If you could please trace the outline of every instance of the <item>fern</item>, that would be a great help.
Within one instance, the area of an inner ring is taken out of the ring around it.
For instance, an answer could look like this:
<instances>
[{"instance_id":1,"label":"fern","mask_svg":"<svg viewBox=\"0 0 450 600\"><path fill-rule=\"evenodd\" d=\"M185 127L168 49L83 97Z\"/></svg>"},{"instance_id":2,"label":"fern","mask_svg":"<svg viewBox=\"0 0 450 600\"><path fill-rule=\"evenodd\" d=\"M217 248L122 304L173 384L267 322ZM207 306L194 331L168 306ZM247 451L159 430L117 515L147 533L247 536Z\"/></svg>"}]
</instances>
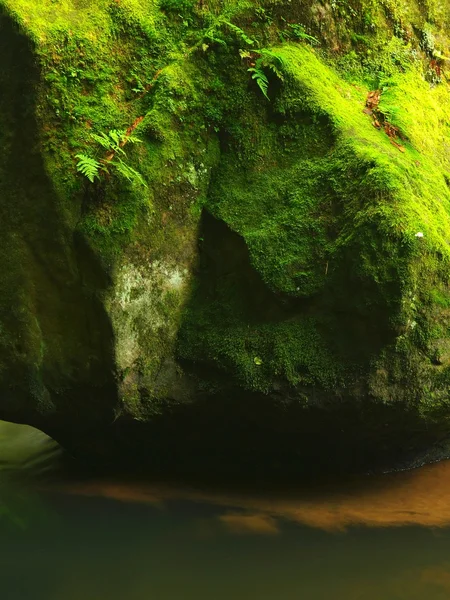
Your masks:
<instances>
[{"instance_id":1,"label":"fern","mask_svg":"<svg viewBox=\"0 0 450 600\"><path fill-rule=\"evenodd\" d=\"M95 134L91 134L91 138L95 140L98 143L104 148L107 150L111 150L111 141L109 137L104 133L103 132L99 135Z\"/></svg>"},{"instance_id":2,"label":"fern","mask_svg":"<svg viewBox=\"0 0 450 600\"><path fill-rule=\"evenodd\" d=\"M101 165L97 160L91 157L84 154L77 154L75 157L79 159L77 165L77 171L81 173L92 183L94 182L95 178L98 178Z\"/></svg>"},{"instance_id":3,"label":"fern","mask_svg":"<svg viewBox=\"0 0 450 600\"><path fill-rule=\"evenodd\" d=\"M257 67L266 67L272 70L277 77L282 80L284 79L282 71L286 66L286 62L284 58L277 53L268 49L261 49L259 52L261 56L257 61L256 64Z\"/></svg>"},{"instance_id":4,"label":"fern","mask_svg":"<svg viewBox=\"0 0 450 600\"><path fill-rule=\"evenodd\" d=\"M268 49L263 49L256 51L260 56L256 61L254 66L246 70L252 74L252 79L254 79L265 97L269 100L268 91L269 81L263 69L270 69L280 80L284 80L283 72L282 72L286 65L284 58L275 52Z\"/></svg>"},{"instance_id":5,"label":"fern","mask_svg":"<svg viewBox=\"0 0 450 600\"><path fill-rule=\"evenodd\" d=\"M226 47L226 43L222 38L218 37L217 27L215 25L211 27L204 33L203 39L208 41L211 43L215 43Z\"/></svg>"},{"instance_id":6,"label":"fern","mask_svg":"<svg viewBox=\"0 0 450 600\"><path fill-rule=\"evenodd\" d=\"M261 68L255 67L248 68L248 72L252 73L252 79L254 79L265 97L269 100L268 92L268 88L269 82L264 72Z\"/></svg>"},{"instance_id":7,"label":"fern","mask_svg":"<svg viewBox=\"0 0 450 600\"><path fill-rule=\"evenodd\" d=\"M111 130L109 133L109 137L110 137L113 143L113 148L116 149L120 147L120 144L123 144L125 140L126 135L124 131L118 130Z\"/></svg>"},{"instance_id":8,"label":"fern","mask_svg":"<svg viewBox=\"0 0 450 600\"><path fill-rule=\"evenodd\" d=\"M128 143L140 143L142 140L135 136L126 134L128 133L124 130L114 130L110 130L108 134L103 133L103 132L99 135L95 134L91 134L91 137L104 148L109 151L125 154L121 147Z\"/></svg>"},{"instance_id":9,"label":"fern","mask_svg":"<svg viewBox=\"0 0 450 600\"><path fill-rule=\"evenodd\" d=\"M142 140L136 136L131 135L127 135L126 138L127 143L142 143Z\"/></svg>"},{"instance_id":10,"label":"fern","mask_svg":"<svg viewBox=\"0 0 450 600\"><path fill-rule=\"evenodd\" d=\"M246 33L239 27L233 24L228 21L224 21L224 24L232 31L237 34L238 37L247 44L249 45L253 45L256 43L253 39L246 35Z\"/></svg>"},{"instance_id":11,"label":"fern","mask_svg":"<svg viewBox=\"0 0 450 600\"><path fill-rule=\"evenodd\" d=\"M321 45L317 38L306 33L304 25L293 23L287 23L289 29L286 33L288 37L308 42L312 45Z\"/></svg>"},{"instance_id":12,"label":"fern","mask_svg":"<svg viewBox=\"0 0 450 600\"><path fill-rule=\"evenodd\" d=\"M120 157L117 161L112 161L111 164L114 165L119 173L130 182L135 183L139 183L145 187L148 187L147 184L141 174L137 171L124 162Z\"/></svg>"},{"instance_id":13,"label":"fern","mask_svg":"<svg viewBox=\"0 0 450 600\"><path fill-rule=\"evenodd\" d=\"M77 171L83 174L92 184L95 179L100 177L100 170L108 172L107 166L110 165L114 166L118 173L131 182L138 182L147 187L147 185L142 175L131 167L119 157L115 160L112 159L119 154L126 157L123 147L126 143L140 143L142 140L135 136L128 134L126 130L117 130L113 129L107 134L103 132L99 134L91 134L91 138L110 154L99 162L99 161L85 154L77 154L75 158L78 158Z\"/></svg>"}]
</instances>

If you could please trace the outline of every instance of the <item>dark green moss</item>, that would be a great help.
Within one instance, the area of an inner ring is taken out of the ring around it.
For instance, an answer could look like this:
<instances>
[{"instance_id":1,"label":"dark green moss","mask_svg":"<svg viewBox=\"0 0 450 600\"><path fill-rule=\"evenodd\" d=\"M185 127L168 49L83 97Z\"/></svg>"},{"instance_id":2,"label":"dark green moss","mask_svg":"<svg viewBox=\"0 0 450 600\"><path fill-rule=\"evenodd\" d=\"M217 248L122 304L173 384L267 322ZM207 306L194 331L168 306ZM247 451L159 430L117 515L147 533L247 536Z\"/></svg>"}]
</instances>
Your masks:
<instances>
[{"instance_id":1,"label":"dark green moss","mask_svg":"<svg viewBox=\"0 0 450 600\"><path fill-rule=\"evenodd\" d=\"M448 53L448 15L439 3L339 0L331 4L233 1L204 4L181 0L80 3L72 0L0 0L14 45L3 44L0 73L6 92L1 99L2 199L3 260L8 266L0 282L3 311L0 332L3 372L26 373L31 395L45 412L60 404L59 395L78 400L74 380L83 388L97 368L105 388L115 389L106 413L147 421L182 403L215 396L225 389L241 398L284 398L303 406L339 406L340 400L402 406L422 422L441 419L448 405L448 286L450 211L448 86L442 84ZM78 152L105 158L91 134L130 128L143 142L125 147L128 163L142 174L148 187L130 183L113 171L91 185L76 172ZM268 101L249 72L261 57L268 81ZM375 115L364 112L368 92L376 87L383 91ZM99 334L83 323L83 314L102 323ZM384 123L396 129L398 137L385 133ZM51 297L48 310L43 307L43 296ZM17 72L30 73L20 81Z\"/></svg>"}]
</instances>

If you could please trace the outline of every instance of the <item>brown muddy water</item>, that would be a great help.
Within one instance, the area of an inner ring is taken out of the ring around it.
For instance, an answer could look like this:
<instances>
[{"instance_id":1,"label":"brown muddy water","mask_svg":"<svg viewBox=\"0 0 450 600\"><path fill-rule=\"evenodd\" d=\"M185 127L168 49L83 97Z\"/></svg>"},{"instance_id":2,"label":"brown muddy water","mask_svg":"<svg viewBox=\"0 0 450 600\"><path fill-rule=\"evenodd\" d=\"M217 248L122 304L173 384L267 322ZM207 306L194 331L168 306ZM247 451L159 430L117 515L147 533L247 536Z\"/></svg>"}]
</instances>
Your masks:
<instances>
[{"instance_id":1,"label":"brown muddy water","mask_svg":"<svg viewBox=\"0 0 450 600\"><path fill-rule=\"evenodd\" d=\"M152 482L70 478L59 467L60 452L56 445L41 433L26 427L0 423L0 587L2 600L354 600L450 600L450 461L407 472L376 477L363 477L304 486L299 483L283 489L223 489Z\"/></svg>"}]
</instances>

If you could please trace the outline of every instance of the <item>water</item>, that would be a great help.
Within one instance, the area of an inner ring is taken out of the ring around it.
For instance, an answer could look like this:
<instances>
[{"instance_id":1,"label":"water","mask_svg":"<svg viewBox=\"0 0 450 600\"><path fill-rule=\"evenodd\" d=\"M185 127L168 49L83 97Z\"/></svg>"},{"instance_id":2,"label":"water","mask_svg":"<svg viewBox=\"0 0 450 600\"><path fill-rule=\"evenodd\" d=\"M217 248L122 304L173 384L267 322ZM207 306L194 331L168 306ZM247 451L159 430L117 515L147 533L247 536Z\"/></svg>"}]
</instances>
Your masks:
<instances>
[{"instance_id":1,"label":"water","mask_svg":"<svg viewBox=\"0 0 450 600\"><path fill-rule=\"evenodd\" d=\"M157 483L67 478L59 465L60 452L55 444L36 430L0 423L0 564L1 598L7 600L341 600L448 600L450 596L450 461L406 473L375 478L366 477L281 490L222 490Z\"/></svg>"}]
</instances>

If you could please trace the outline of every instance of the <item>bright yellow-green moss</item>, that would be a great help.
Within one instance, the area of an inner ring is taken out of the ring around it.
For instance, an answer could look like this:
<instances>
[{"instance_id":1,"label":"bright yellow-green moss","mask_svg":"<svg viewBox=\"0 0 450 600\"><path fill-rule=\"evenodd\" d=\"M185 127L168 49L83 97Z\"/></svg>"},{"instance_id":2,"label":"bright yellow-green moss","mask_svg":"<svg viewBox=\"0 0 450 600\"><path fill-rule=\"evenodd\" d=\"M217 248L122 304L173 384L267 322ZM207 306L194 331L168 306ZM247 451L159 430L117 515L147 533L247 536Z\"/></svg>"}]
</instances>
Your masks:
<instances>
[{"instance_id":1,"label":"bright yellow-green moss","mask_svg":"<svg viewBox=\"0 0 450 600\"><path fill-rule=\"evenodd\" d=\"M408 374L411 403L441 402L448 363L441 340L447 335L446 306L450 242L449 93L445 77L448 48L446 13L438 2L341 0L325 5L314 3L217 1L209 5L183 0L103 0L99 1L1 0L0 5L33 43L40 70L35 96L40 150L59 211L90 248L111 280L102 299L114 328L117 373L127 390L129 410L143 418L146 406L139 406L141 395L151 404L162 393L154 381L163 365L178 358L211 390L224 373L239 388L268 392L288 388L305 401L312 388L328 396L374 397L381 402L409 401L398 389L403 370ZM76 154L81 152L103 157L91 134L132 127L143 142L126 149L129 163L143 175L149 187L134 185L113 174L90 186L76 171ZM383 90L377 116L399 128L400 137L392 140L364 111L367 93L376 86ZM265 98L248 71L265 51L271 59L265 65L270 101ZM200 273L195 272L200 242Z\"/></svg>"},{"instance_id":2,"label":"bright yellow-green moss","mask_svg":"<svg viewBox=\"0 0 450 600\"><path fill-rule=\"evenodd\" d=\"M307 47L290 44L272 49L282 60L284 81L273 99L272 119L256 108L257 125L246 109L238 126L258 141L239 163L236 159L239 143L224 154L210 193L209 209L244 238L251 263L274 293L305 298L297 311L275 307L268 322L262 306L259 313L241 309L247 291L237 279L216 279L214 296L205 292L205 284L198 289L181 346L182 356L206 359L226 370L234 370L246 387L268 391L280 378L292 385L319 386L323 389L360 389L360 378L384 345L383 361L399 361L397 375L393 368L390 392L388 386L372 386L372 393L385 402L428 403L441 371L429 365L431 339L442 336L442 330L431 327L427 315L428 287L440 281L442 290L447 290L449 257L450 196L447 184L447 117L450 96L446 86L431 87L416 67L386 82L380 109L391 123L399 127L402 137L394 140L373 125L373 119L363 112L369 87L349 85ZM411 390L405 394L391 391L395 388ZM204 278L213 277L213 272L205 270ZM409 384L404 380L402 370L409 375ZM403 334L394 342L396 329Z\"/></svg>"}]
</instances>

